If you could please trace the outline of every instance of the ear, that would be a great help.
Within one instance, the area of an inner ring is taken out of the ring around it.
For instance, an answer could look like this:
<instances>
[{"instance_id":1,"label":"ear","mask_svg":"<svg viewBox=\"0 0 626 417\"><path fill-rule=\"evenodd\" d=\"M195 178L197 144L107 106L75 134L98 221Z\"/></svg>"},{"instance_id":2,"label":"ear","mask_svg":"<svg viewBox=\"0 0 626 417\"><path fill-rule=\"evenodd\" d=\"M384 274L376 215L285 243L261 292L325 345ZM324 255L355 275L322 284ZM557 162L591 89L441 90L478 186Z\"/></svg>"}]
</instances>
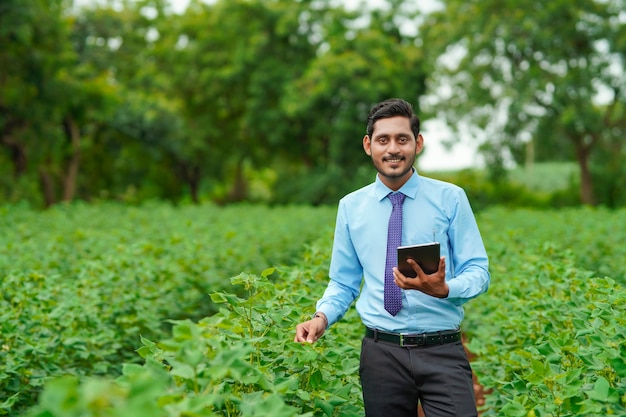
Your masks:
<instances>
[{"instance_id":1,"label":"ear","mask_svg":"<svg viewBox=\"0 0 626 417\"><path fill-rule=\"evenodd\" d=\"M369 136L367 135L365 135L363 139L363 146L364 150L367 155L371 156L371 140Z\"/></svg>"},{"instance_id":2,"label":"ear","mask_svg":"<svg viewBox=\"0 0 626 417\"><path fill-rule=\"evenodd\" d=\"M421 133L417 135L416 142L416 155L420 154L422 152L423 148L424 140L421 134Z\"/></svg>"}]
</instances>

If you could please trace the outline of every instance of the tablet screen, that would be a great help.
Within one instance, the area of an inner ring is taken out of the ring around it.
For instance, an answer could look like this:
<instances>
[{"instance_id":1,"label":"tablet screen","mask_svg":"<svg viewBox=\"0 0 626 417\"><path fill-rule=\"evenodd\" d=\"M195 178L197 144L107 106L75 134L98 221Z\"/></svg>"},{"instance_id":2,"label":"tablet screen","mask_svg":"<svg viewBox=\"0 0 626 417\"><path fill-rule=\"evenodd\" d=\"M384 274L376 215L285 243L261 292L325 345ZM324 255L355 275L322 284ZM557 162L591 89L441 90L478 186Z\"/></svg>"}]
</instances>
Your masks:
<instances>
[{"instance_id":1,"label":"tablet screen","mask_svg":"<svg viewBox=\"0 0 626 417\"><path fill-rule=\"evenodd\" d=\"M437 271L438 269L440 257L440 244L437 242L430 242L432 243L413 245L401 246L397 248L398 264L398 269L406 276L412 278L418 276L417 275L411 266L407 263L407 259L411 258L417 262L426 274L431 274Z\"/></svg>"}]
</instances>

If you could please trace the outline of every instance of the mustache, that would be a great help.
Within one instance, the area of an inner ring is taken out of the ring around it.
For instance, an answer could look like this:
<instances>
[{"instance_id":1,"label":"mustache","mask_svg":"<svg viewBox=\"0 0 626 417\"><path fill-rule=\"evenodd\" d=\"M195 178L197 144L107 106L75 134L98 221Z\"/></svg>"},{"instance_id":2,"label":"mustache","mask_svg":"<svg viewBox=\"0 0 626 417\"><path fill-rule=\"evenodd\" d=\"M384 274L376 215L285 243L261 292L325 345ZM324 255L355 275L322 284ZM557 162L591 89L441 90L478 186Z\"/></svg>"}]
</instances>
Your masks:
<instances>
[{"instance_id":1,"label":"mustache","mask_svg":"<svg viewBox=\"0 0 626 417\"><path fill-rule=\"evenodd\" d=\"M396 155L390 155L383 157L383 160L401 160L405 159L405 157L399 154L394 154Z\"/></svg>"}]
</instances>

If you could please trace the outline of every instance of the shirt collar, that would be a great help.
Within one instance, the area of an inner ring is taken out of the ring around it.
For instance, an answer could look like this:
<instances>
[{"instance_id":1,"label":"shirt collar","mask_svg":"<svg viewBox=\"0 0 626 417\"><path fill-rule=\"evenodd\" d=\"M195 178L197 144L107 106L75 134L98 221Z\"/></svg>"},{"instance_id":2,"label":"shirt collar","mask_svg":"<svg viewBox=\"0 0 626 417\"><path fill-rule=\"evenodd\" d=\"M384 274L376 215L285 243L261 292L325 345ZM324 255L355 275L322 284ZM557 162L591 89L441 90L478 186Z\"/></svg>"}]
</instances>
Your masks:
<instances>
[{"instance_id":1,"label":"shirt collar","mask_svg":"<svg viewBox=\"0 0 626 417\"><path fill-rule=\"evenodd\" d=\"M420 177L416 170L413 167L413 174L407 181L397 192L401 192L411 199L415 199L420 181ZM378 175L376 175L375 186L375 194L379 201L385 198L389 193L393 192L393 190L389 189L380 179Z\"/></svg>"}]
</instances>

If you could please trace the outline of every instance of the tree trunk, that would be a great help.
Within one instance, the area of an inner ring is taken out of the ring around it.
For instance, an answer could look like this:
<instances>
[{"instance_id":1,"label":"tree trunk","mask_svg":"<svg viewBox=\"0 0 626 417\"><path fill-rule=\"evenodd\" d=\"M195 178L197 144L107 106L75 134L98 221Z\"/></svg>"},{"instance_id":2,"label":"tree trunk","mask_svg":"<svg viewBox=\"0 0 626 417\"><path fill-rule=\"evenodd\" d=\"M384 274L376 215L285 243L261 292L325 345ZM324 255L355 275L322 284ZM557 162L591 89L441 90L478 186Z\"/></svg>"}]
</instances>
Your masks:
<instances>
[{"instance_id":1,"label":"tree trunk","mask_svg":"<svg viewBox=\"0 0 626 417\"><path fill-rule=\"evenodd\" d=\"M80 162L80 131L77 124L74 119L68 116L64 119L63 124L66 136L70 143L71 152L67 162L67 166L64 178L63 179L63 201L72 201L75 195Z\"/></svg>"},{"instance_id":2,"label":"tree trunk","mask_svg":"<svg viewBox=\"0 0 626 417\"><path fill-rule=\"evenodd\" d=\"M245 161L241 160L237 163L235 175L235 180L231 189L228 195L228 202L237 202L242 201L246 198L248 190L248 186L247 181L244 175L244 162Z\"/></svg>"},{"instance_id":3,"label":"tree trunk","mask_svg":"<svg viewBox=\"0 0 626 417\"><path fill-rule=\"evenodd\" d=\"M527 143L526 145L525 164L525 169L527 174L532 174L534 169L535 157L535 152L534 139L531 138Z\"/></svg>"},{"instance_id":4,"label":"tree trunk","mask_svg":"<svg viewBox=\"0 0 626 417\"><path fill-rule=\"evenodd\" d=\"M575 143L577 160L579 167L581 176L580 193L581 203L589 205L596 205L594 193L593 181L589 167L589 159L591 147L579 141Z\"/></svg>"},{"instance_id":5,"label":"tree trunk","mask_svg":"<svg viewBox=\"0 0 626 417\"><path fill-rule=\"evenodd\" d=\"M56 203L54 181L52 176L43 166L39 168L39 173L40 183L42 191L44 198L44 204L47 209Z\"/></svg>"},{"instance_id":6,"label":"tree trunk","mask_svg":"<svg viewBox=\"0 0 626 417\"><path fill-rule=\"evenodd\" d=\"M201 171L198 166L192 166L187 171L187 181L189 188L192 200L195 204L199 204L199 189L201 174L200 176Z\"/></svg>"},{"instance_id":7,"label":"tree trunk","mask_svg":"<svg viewBox=\"0 0 626 417\"><path fill-rule=\"evenodd\" d=\"M13 166L13 177L16 179L27 171L27 159L24 145L15 140L11 132L11 128L5 128L0 137L0 144L4 145L9 150L11 159Z\"/></svg>"},{"instance_id":8,"label":"tree trunk","mask_svg":"<svg viewBox=\"0 0 626 417\"><path fill-rule=\"evenodd\" d=\"M188 187L193 204L199 204L199 191L201 179L201 167L192 163L188 163L184 161L179 161L174 157L172 157L176 168L175 173L176 177L184 183Z\"/></svg>"}]
</instances>

